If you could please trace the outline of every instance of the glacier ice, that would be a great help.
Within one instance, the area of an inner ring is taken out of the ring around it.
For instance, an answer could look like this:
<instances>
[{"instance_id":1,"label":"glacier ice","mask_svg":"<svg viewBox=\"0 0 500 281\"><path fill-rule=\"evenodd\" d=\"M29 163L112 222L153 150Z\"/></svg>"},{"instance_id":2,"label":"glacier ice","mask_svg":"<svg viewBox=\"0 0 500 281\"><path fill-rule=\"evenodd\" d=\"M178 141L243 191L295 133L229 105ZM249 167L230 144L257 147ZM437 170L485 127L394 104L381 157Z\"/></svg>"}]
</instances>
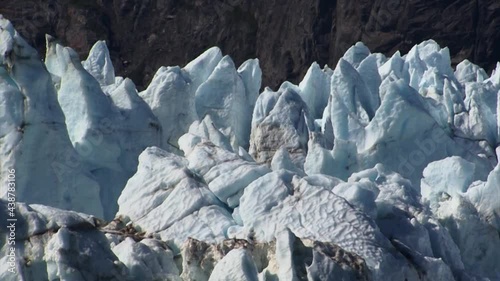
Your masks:
<instances>
[{"instance_id":1,"label":"glacier ice","mask_svg":"<svg viewBox=\"0 0 500 281\"><path fill-rule=\"evenodd\" d=\"M485 71L483 69L467 60L463 61L457 65L456 69L455 74L456 79L462 84L465 84L471 82L482 82L488 79L489 77Z\"/></svg>"},{"instance_id":2,"label":"glacier ice","mask_svg":"<svg viewBox=\"0 0 500 281\"><path fill-rule=\"evenodd\" d=\"M317 243L314 246L312 262L307 271L307 276L308 280L333 280L333 278L340 280L354 280L362 278L372 278L366 267L363 260L359 256L343 251L340 247L323 243Z\"/></svg>"},{"instance_id":3,"label":"glacier ice","mask_svg":"<svg viewBox=\"0 0 500 281\"><path fill-rule=\"evenodd\" d=\"M308 107L310 115L315 119L321 119L323 111L326 106L328 102L328 97L331 80L332 73L329 73L328 68L322 70L317 63L313 63L306 73L304 78L299 85L300 90L299 94Z\"/></svg>"},{"instance_id":4,"label":"glacier ice","mask_svg":"<svg viewBox=\"0 0 500 281\"><path fill-rule=\"evenodd\" d=\"M257 269L252 259L245 249L233 249L218 263L216 265L208 281L257 281L258 279L257 273L258 275Z\"/></svg>"},{"instance_id":5,"label":"glacier ice","mask_svg":"<svg viewBox=\"0 0 500 281\"><path fill-rule=\"evenodd\" d=\"M110 56L109 51L106 45L105 41L98 41L94 45L89 52L89 56L82 64L85 69L98 81L101 86L107 86L115 84L115 74L113 65Z\"/></svg>"},{"instance_id":6,"label":"glacier ice","mask_svg":"<svg viewBox=\"0 0 500 281\"><path fill-rule=\"evenodd\" d=\"M177 139L188 129L192 122L196 120L197 116L194 107L194 95L189 84L193 83L187 73L179 67L161 67L156 73L147 89L139 94L142 99L148 104L154 114L158 118L161 131L161 140L159 144L162 148L174 151L178 151L178 146Z\"/></svg>"},{"instance_id":7,"label":"glacier ice","mask_svg":"<svg viewBox=\"0 0 500 281\"><path fill-rule=\"evenodd\" d=\"M180 280L179 275L179 271L175 263L173 253L160 241L153 239L144 239L138 242L136 242L132 237L127 237L121 242L113 247L112 250L117 257L127 268L129 273L130 279L134 279L147 281L160 280Z\"/></svg>"},{"instance_id":8,"label":"glacier ice","mask_svg":"<svg viewBox=\"0 0 500 281\"><path fill-rule=\"evenodd\" d=\"M191 89L193 95L200 85L205 82L212 73L216 67L223 58L222 51L217 47L212 47L199 56L184 67L184 69L189 75L192 79L192 84Z\"/></svg>"},{"instance_id":9,"label":"glacier ice","mask_svg":"<svg viewBox=\"0 0 500 281\"><path fill-rule=\"evenodd\" d=\"M3 184L7 179L7 169L14 169L24 174L16 180L16 190L18 200L55 206L66 209L71 209L92 214L99 216L103 216L103 209L99 195L101 188L85 165L83 160L72 146L65 122L65 117L58 101L55 88L50 75L40 60L35 50L25 42L13 27L6 19L0 18L0 76L0 106L2 128L0 146L1 155L0 164L2 168L0 180ZM7 185L1 184L0 191L2 198L7 198Z\"/></svg>"},{"instance_id":10,"label":"glacier ice","mask_svg":"<svg viewBox=\"0 0 500 281\"><path fill-rule=\"evenodd\" d=\"M249 103L247 104L250 109L253 109L256 101L259 95L262 81L262 72L260 68L258 59L250 59L241 64L237 71L239 75L242 80L245 87L247 101Z\"/></svg>"},{"instance_id":11,"label":"glacier ice","mask_svg":"<svg viewBox=\"0 0 500 281\"><path fill-rule=\"evenodd\" d=\"M500 230L500 194L498 191L498 186L500 182L500 164L497 165L492 172L488 176L486 182L481 182L477 181L472 184L467 191L466 195L470 200L476 207L477 211L483 214L486 220L490 222L497 230ZM497 158L500 157L500 148L497 148L496 152L497 154Z\"/></svg>"},{"instance_id":12,"label":"glacier ice","mask_svg":"<svg viewBox=\"0 0 500 281\"><path fill-rule=\"evenodd\" d=\"M228 55L222 58L206 81L201 84L196 91L195 96L195 106L197 114L200 118L207 116L211 116L212 120L225 135L228 136L233 149L238 149L238 147L248 148L248 142L250 134L250 129L252 110L251 105L255 104L255 100L257 97L254 92L247 96L246 88L244 83L236 69L233 61Z\"/></svg>"},{"instance_id":13,"label":"glacier ice","mask_svg":"<svg viewBox=\"0 0 500 281\"><path fill-rule=\"evenodd\" d=\"M66 211L40 205L27 205L21 202L17 207L16 255L19 259L17 266L17 275L7 271L7 255L1 257L0 279L8 281L13 280L124 280L127 275L127 269L112 252L105 235L98 229L99 223L94 217L88 216L71 211ZM6 243L2 243L2 253L6 253L10 246ZM7 207L7 202L2 199L0 203L3 212ZM1 216L4 222L6 216Z\"/></svg>"},{"instance_id":14,"label":"glacier ice","mask_svg":"<svg viewBox=\"0 0 500 281\"><path fill-rule=\"evenodd\" d=\"M221 50L215 47L208 50L183 68L177 67L162 67L158 70L148 88L139 94L151 108L161 124L162 133L160 147L172 152L180 153L179 138L187 132L193 122L201 122L209 117L214 125L223 135L227 137L233 149L237 151L241 147L248 149L249 143L250 127L252 111L256 101L260 87L262 74L257 60L249 60L245 62L237 69L232 59L228 56L222 57Z\"/></svg>"},{"instance_id":15,"label":"glacier ice","mask_svg":"<svg viewBox=\"0 0 500 281\"><path fill-rule=\"evenodd\" d=\"M64 113L70 139L75 149L89 167L93 175L101 186L100 196L103 202L110 202L103 205L105 219L113 218L117 210L116 200L128 179L135 173L137 165L137 157L146 147L157 145L160 136L159 123L145 102L141 100L131 80L127 79L115 79L107 48L103 42L97 42L90 54L86 65L93 70L89 73L80 62L76 53L70 48L61 46L52 40L48 40L46 65L49 72L54 76L53 80L58 81L57 98ZM106 81L102 81L104 76L109 76Z\"/></svg>"},{"instance_id":16,"label":"glacier ice","mask_svg":"<svg viewBox=\"0 0 500 281\"><path fill-rule=\"evenodd\" d=\"M463 197L457 196L442 201L436 213L436 215L442 223L448 230L460 251L465 270L468 274L479 276L493 280L498 279L498 247L500 247L500 239L498 235L498 230L487 223L485 221L471 203Z\"/></svg>"},{"instance_id":17,"label":"glacier ice","mask_svg":"<svg viewBox=\"0 0 500 281\"><path fill-rule=\"evenodd\" d=\"M83 67L80 62L77 53L69 48L60 46L56 47L54 42L48 42L47 46L48 52L52 52L52 49L56 49L53 55L47 59L47 68L49 72L56 74L61 70L60 83L57 94L57 98L65 115L65 119L68 129L69 137L78 153L87 161L95 165L103 166L110 169L117 169L118 163L117 159L120 153L120 147L113 138L116 138L114 134L99 134L99 128L101 120L105 120L113 110L111 106L111 99L103 93L99 84ZM50 66L56 64L62 69L54 69ZM52 60L58 60L58 63L53 63Z\"/></svg>"},{"instance_id":18,"label":"glacier ice","mask_svg":"<svg viewBox=\"0 0 500 281\"><path fill-rule=\"evenodd\" d=\"M490 75L467 60L452 68L449 50L430 40L415 45L406 56L397 51L391 58L372 52L361 42L350 48L333 69L313 63L300 83L284 82L278 89L264 88L258 59L247 60L239 66L215 46L184 66L166 66L159 68L148 87L139 93L131 79L116 76L105 41L98 41L83 62L74 51L47 35L47 53L43 62L6 19L0 20L0 181L7 180L7 170L15 167L17 192L16 276L8 272L8 255L1 257L0 280L278 280L499 280L500 226L500 67ZM9 204L0 198L1 252L10 252L5 233ZM7 198L8 189L1 185L2 198Z\"/></svg>"},{"instance_id":19,"label":"glacier ice","mask_svg":"<svg viewBox=\"0 0 500 281\"><path fill-rule=\"evenodd\" d=\"M430 201L431 205L438 202L442 196L456 196L465 193L474 180L475 165L457 156L430 163L425 169L424 168L421 189L422 198Z\"/></svg>"},{"instance_id":20,"label":"glacier ice","mask_svg":"<svg viewBox=\"0 0 500 281\"><path fill-rule=\"evenodd\" d=\"M362 61L366 58L371 54L370 50L361 42L357 42L354 46L350 47L346 52L343 57L343 59L353 66L354 68L358 68Z\"/></svg>"},{"instance_id":21,"label":"glacier ice","mask_svg":"<svg viewBox=\"0 0 500 281\"><path fill-rule=\"evenodd\" d=\"M276 93L267 88L258 98L253 114L249 153L259 162L270 162L274 154L280 147L284 146L290 153L293 163L302 168L307 151L307 144L310 132L314 131L314 124L308 112L307 106L298 93L298 87L290 83L284 83Z\"/></svg>"},{"instance_id":22,"label":"glacier ice","mask_svg":"<svg viewBox=\"0 0 500 281\"><path fill-rule=\"evenodd\" d=\"M291 159L289 154L286 148L282 147L277 150L272 159L271 164L272 171L287 170L302 176L305 176L305 173L295 165Z\"/></svg>"}]
</instances>

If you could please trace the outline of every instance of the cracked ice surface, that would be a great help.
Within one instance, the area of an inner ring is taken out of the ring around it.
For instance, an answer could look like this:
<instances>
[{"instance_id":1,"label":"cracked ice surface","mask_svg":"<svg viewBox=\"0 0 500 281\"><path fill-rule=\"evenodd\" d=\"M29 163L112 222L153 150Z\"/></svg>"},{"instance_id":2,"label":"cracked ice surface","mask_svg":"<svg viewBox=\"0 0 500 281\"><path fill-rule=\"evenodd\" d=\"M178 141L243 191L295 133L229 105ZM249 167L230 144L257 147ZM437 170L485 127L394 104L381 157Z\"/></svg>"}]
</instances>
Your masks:
<instances>
[{"instance_id":1,"label":"cracked ice surface","mask_svg":"<svg viewBox=\"0 0 500 281\"><path fill-rule=\"evenodd\" d=\"M350 48L334 69L313 63L299 86L286 81L278 89L262 88L259 61L253 58L238 66L214 46L185 66L161 66L146 90L139 93L131 79L116 76L106 44L99 40L83 63L71 48L63 46L47 35L47 52L44 63L7 20L0 17L0 179L4 183L10 167L16 169L17 204L16 275L9 274L7 254L1 259L0 280L334 280L499 280L500 248L500 146L500 69L490 75L467 60L452 68L448 49L431 40L415 45L407 55L397 52L391 57L373 53L361 42ZM10 209L7 201L0 200L0 220L5 222ZM2 253L9 253L8 235L0 239ZM0 185L4 199L9 189Z\"/></svg>"}]
</instances>

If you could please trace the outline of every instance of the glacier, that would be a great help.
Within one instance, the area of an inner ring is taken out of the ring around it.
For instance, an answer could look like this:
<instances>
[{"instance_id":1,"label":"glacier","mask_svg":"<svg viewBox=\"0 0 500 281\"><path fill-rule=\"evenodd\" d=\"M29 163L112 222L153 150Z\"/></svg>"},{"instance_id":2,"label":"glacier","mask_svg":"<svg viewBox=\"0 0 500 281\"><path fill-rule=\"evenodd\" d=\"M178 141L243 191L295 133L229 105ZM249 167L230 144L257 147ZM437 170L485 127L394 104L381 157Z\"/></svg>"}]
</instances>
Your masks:
<instances>
[{"instance_id":1,"label":"glacier","mask_svg":"<svg viewBox=\"0 0 500 281\"><path fill-rule=\"evenodd\" d=\"M161 66L146 89L139 92L130 78L116 76L106 42L98 40L83 62L73 50L47 35L46 55L43 60L6 19L0 16L0 207L1 235L0 280L166 280L241 281L358 280L500 280L500 63L491 75L467 60L452 68L449 50L430 40L415 45L406 55L397 52L390 57L372 52L360 41L349 49L334 68L313 63L298 86L286 80L277 90L262 85L262 73L258 59L250 59L238 65L217 47L212 47L185 66ZM16 170L16 217L15 258L12 262L6 222L9 216L7 179L10 168Z\"/></svg>"}]
</instances>

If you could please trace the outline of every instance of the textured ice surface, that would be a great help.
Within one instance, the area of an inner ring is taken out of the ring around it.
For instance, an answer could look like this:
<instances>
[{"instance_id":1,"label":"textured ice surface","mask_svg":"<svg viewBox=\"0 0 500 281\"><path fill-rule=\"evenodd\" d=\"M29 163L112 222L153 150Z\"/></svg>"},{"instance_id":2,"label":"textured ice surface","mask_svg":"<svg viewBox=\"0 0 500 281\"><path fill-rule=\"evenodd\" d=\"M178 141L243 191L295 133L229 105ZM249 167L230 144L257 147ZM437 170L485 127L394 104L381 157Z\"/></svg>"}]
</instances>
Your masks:
<instances>
[{"instance_id":1,"label":"textured ice surface","mask_svg":"<svg viewBox=\"0 0 500 281\"><path fill-rule=\"evenodd\" d=\"M246 250L242 249L234 249L229 252L215 267L210 277L209 281L258 281L258 273L254 262L251 257Z\"/></svg>"},{"instance_id":2,"label":"textured ice surface","mask_svg":"<svg viewBox=\"0 0 500 281\"><path fill-rule=\"evenodd\" d=\"M391 58L371 53L361 42L349 49L333 70L314 63L298 86L285 81L279 89L261 88L262 73L257 59L248 60L238 67L215 46L184 66L160 67L147 89L139 93L130 78L116 77L105 42L99 40L83 63L74 51L47 35L47 52L44 63L7 20L0 18L0 152L1 182L6 181L10 167L16 170L16 274L9 273L9 248L5 222L13 206L0 199L1 249L0 280L262 280L285 281L314 280L499 280L500 226L500 67L490 77L483 69L465 60L452 69L449 50L430 40L414 46L406 56L396 52ZM2 198L7 198L7 185L0 185Z\"/></svg>"},{"instance_id":3,"label":"textured ice surface","mask_svg":"<svg viewBox=\"0 0 500 281\"><path fill-rule=\"evenodd\" d=\"M321 119L323 111L326 106L328 102L329 92L331 80L331 75L326 67L322 70L317 63L313 63L307 72L303 80L299 85L300 90L299 94L303 100L307 105L310 112L311 117L315 119Z\"/></svg>"},{"instance_id":4,"label":"textured ice surface","mask_svg":"<svg viewBox=\"0 0 500 281\"><path fill-rule=\"evenodd\" d=\"M126 239L111 249L116 256L129 270L129 278L133 280L142 280L146 281L161 280L180 280L179 275L179 271L175 263L173 254L164 244L157 240L151 239L145 239L137 242L128 236Z\"/></svg>"},{"instance_id":5,"label":"textured ice surface","mask_svg":"<svg viewBox=\"0 0 500 281\"><path fill-rule=\"evenodd\" d=\"M8 281L13 280L124 280L127 275L127 269L117 258L111 250L108 241L103 233L96 228L96 220L91 217L71 211L66 211L40 205L34 205L18 204L16 215L17 220L16 239L17 273L13 274L7 270L8 250L10 246L6 243L2 243L2 264L0 268L0 279ZM3 220L5 222L7 206L6 201L1 200L0 205ZM1 228L5 228L3 222Z\"/></svg>"},{"instance_id":6,"label":"textured ice surface","mask_svg":"<svg viewBox=\"0 0 500 281\"><path fill-rule=\"evenodd\" d=\"M147 146L158 145L161 132L159 123L145 102L139 97L132 81L128 79L115 79L107 48L103 42L96 43L89 56L88 60L84 63L87 69L83 67L74 51L68 47L64 47L48 39L47 46L47 68L58 82L57 98L64 113L70 139L75 149L89 167L93 175L101 186L101 200L106 203L103 206L105 219L113 218L117 210L116 201L127 180L135 173L137 165L137 157Z\"/></svg>"},{"instance_id":7,"label":"textured ice surface","mask_svg":"<svg viewBox=\"0 0 500 281\"><path fill-rule=\"evenodd\" d=\"M432 205L440 200L441 196L457 196L465 193L474 180L475 165L459 157L452 157L431 163L424 169L421 188L422 198L430 201Z\"/></svg>"},{"instance_id":8,"label":"textured ice surface","mask_svg":"<svg viewBox=\"0 0 500 281\"><path fill-rule=\"evenodd\" d=\"M196 91L195 98L195 106L197 114L200 118L207 116L211 116L213 122L229 139L233 149L238 149L238 147L248 148L249 144L250 128L253 106L257 97L253 91L247 98L246 87L251 91L254 90L245 85L236 69L233 61L228 55L222 58L206 81L202 83Z\"/></svg>"},{"instance_id":9,"label":"textured ice surface","mask_svg":"<svg viewBox=\"0 0 500 281\"><path fill-rule=\"evenodd\" d=\"M88 58L82 63L84 68L103 86L111 85L115 83L115 74L108 48L107 47L105 41L97 41L90 51Z\"/></svg>"},{"instance_id":10,"label":"textured ice surface","mask_svg":"<svg viewBox=\"0 0 500 281\"><path fill-rule=\"evenodd\" d=\"M484 215L488 222L492 224L497 230L500 230L500 193L498 190L500 183L500 161L499 163L488 176L486 182L474 182L469 188L466 195L470 200L476 207L478 212ZM500 147L496 149L497 159L500 157Z\"/></svg>"},{"instance_id":11,"label":"textured ice surface","mask_svg":"<svg viewBox=\"0 0 500 281\"><path fill-rule=\"evenodd\" d=\"M197 117L194 107L194 94L191 87L192 82L191 79L185 71L178 67L161 67L156 73L147 89L139 94L149 106L160 122L162 132L160 144L162 148L174 151L178 151L177 139L184 133L185 133L191 124Z\"/></svg>"},{"instance_id":12,"label":"textured ice surface","mask_svg":"<svg viewBox=\"0 0 500 281\"><path fill-rule=\"evenodd\" d=\"M3 198L7 198L7 182L8 170L13 169L19 172L16 182L16 193L18 201L27 202L35 202L84 212L100 216L104 215L99 194L101 188L84 164L82 158L75 150L71 144L65 122L65 117L57 100L56 91L49 74L34 49L27 44L14 29L10 22L0 17L0 117L1 135L0 148L1 153L0 162L0 182L0 192Z\"/></svg>"},{"instance_id":13,"label":"textured ice surface","mask_svg":"<svg viewBox=\"0 0 500 281\"><path fill-rule=\"evenodd\" d=\"M293 84L285 82L276 93L267 88L259 97L253 112L252 127L252 133L250 139L250 146L249 153L259 162L269 162L277 150L283 146L290 152L293 162L300 167L302 167L307 150L307 143L310 132L314 131L314 125L309 115L307 106L298 93L299 89Z\"/></svg>"}]
</instances>

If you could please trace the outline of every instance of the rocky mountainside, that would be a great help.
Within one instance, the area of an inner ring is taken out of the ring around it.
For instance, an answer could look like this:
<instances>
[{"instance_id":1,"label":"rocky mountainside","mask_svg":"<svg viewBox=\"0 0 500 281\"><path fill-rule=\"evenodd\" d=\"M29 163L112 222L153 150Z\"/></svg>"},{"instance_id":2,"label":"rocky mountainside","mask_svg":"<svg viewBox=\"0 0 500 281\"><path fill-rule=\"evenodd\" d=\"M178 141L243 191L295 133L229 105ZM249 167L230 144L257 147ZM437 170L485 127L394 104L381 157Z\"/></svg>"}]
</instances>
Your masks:
<instances>
[{"instance_id":1,"label":"rocky mountainside","mask_svg":"<svg viewBox=\"0 0 500 281\"><path fill-rule=\"evenodd\" d=\"M258 57L264 74L263 84L275 87L285 80L297 82L302 78L312 62L334 66L345 51L357 41L362 41L373 51L390 55L398 49L405 53L416 43L432 38L441 45L449 46L454 64L466 58L490 71L500 58L500 36L498 29L500 17L500 2L493 0L444 0L440 1L394 0L329 0L300 1L296 0L195 0L189 1L165 0L0 0L0 13L11 20L23 36L41 53L45 53L45 33L51 34L66 44L74 47L81 57L85 57L96 40L107 40L117 73L133 79L141 89L150 83L155 71L162 65L184 65L191 59L211 46L218 46L239 64L247 57Z\"/></svg>"}]
</instances>

